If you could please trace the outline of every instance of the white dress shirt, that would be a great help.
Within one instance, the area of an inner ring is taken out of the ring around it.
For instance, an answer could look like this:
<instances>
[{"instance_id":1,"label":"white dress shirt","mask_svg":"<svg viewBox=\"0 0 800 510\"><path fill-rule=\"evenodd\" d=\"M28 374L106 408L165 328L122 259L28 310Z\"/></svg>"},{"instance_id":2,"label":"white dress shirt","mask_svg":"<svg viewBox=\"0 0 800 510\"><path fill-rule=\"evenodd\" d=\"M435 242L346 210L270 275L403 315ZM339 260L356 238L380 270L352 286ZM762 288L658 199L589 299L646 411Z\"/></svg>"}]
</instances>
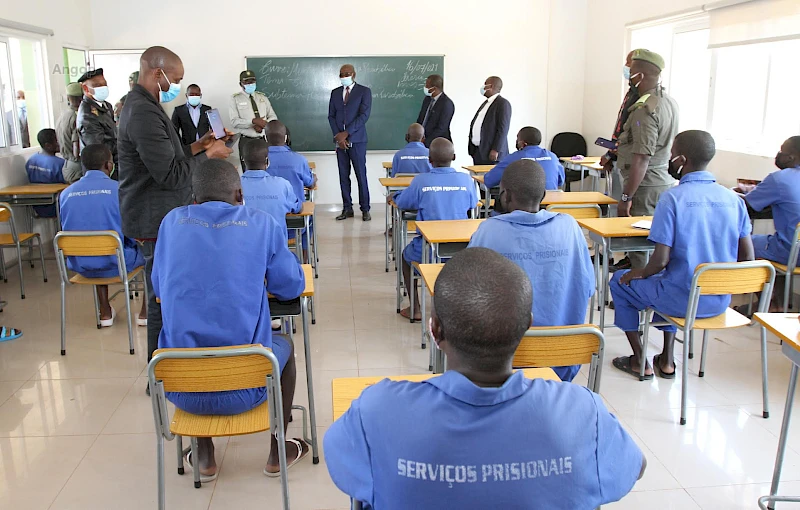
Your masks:
<instances>
[{"instance_id":1,"label":"white dress shirt","mask_svg":"<svg viewBox=\"0 0 800 510\"><path fill-rule=\"evenodd\" d=\"M494 101L500 95L499 93L491 96L492 97L487 98L487 102L486 106L482 108L478 114L472 129L471 138L473 145L478 146L480 145L481 138L481 129L487 112L491 105Z\"/></svg>"},{"instance_id":2,"label":"white dress shirt","mask_svg":"<svg viewBox=\"0 0 800 510\"><path fill-rule=\"evenodd\" d=\"M199 104L195 107L188 103L188 100L186 104L187 105L189 114L192 121L195 127L199 125L201 105ZM196 135L196 140L199 140L199 132Z\"/></svg>"}]
</instances>

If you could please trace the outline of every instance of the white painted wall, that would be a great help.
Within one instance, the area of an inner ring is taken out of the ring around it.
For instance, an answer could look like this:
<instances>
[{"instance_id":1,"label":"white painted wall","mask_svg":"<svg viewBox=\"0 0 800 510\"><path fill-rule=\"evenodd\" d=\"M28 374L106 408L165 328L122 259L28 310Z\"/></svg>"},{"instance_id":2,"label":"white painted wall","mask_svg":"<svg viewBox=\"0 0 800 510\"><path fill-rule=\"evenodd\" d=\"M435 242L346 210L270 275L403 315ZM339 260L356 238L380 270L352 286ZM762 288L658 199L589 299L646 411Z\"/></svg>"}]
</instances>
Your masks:
<instances>
[{"instance_id":1,"label":"white painted wall","mask_svg":"<svg viewBox=\"0 0 800 510\"><path fill-rule=\"evenodd\" d=\"M605 151L591 143L599 136L610 137L624 91L621 70L627 50L626 45L626 25L635 22L655 17L663 16L688 9L700 7L704 2L697 0L674 0L667 2L624 0L605 0L588 2L588 20L602 20L602 22L588 27L585 48L585 70L583 116L583 134L590 146L590 155L600 155ZM724 151L719 151L709 167L721 184L732 186L738 177L761 179L775 169L771 158Z\"/></svg>"},{"instance_id":2,"label":"white painted wall","mask_svg":"<svg viewBox=\"0 0 800 510\"><path fill-rule=\"evenodd\" d=\"M178 2L166 3L159 0L139 0L133 9L129 0L91 0L93 48L135 49L157 44L166 46L182 56L185 67L184 86L195 81L202 86L205 102L226 112L229 96L238 90L238 76L244 65L245 55L320 55L445 54L445 90L457 106L452 128L459 165L472 164L466 150L468 125L482 100L476 91L487 76L497 74L505 80L503 94L512 103L513 113L509 139L512 146L516 131L526 125L535 125L546 131L557 118L559 127L572 123L571 129L581 128L580 93L570 99L570 116L560 117L557 107L547 108L548 86L563 84L548 80L548 47L558 48L567 30L559 29L557 38L550 37L550 4L556 5L556 19L563 20L568 14L567 4L585 7L587 0L495 0L491 5L453 0L416 6L403 2L351 0L346 10L359 13L358 18L343 16L341 4L327 0L258 3L224 6L213 0L198 0L192 3L192 13L206 13L196 26L188 26L186 5ZM306 155L317 164L320 185L317 201L321 203L341 204L335 155L315 153ZM369 154L368 174L373 204L382 201L378 179L382 174L381 162L391 160L391 154ZM582 40L579 45L560 50L561 54L573 55L582 68ZM263 28L256 37L251 20L259 20L257 25ZM108 23L123 18L125 23ZM561 65L553 65L560 73Z\"/></svg>"}]
</instances>

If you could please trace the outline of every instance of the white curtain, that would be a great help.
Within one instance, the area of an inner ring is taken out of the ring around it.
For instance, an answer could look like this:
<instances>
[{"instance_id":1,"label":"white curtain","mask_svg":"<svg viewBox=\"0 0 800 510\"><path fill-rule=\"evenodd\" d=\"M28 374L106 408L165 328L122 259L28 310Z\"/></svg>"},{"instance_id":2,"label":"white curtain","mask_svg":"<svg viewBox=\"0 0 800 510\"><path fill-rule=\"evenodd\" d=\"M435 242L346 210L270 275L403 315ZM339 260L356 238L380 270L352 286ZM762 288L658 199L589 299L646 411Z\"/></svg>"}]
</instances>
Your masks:
<instances>
[{"instance_id":1,"label":"white curtain","mask_svg":"<svg viewBox=\"0 0 800 510\"><path fill-rule=\"evenodd\" d=\"M726 7L716 8L710 11L710 27L709 48L718 48L739 45L800 38L800 0L754 0Z\"/></svg>"}]
</instances>

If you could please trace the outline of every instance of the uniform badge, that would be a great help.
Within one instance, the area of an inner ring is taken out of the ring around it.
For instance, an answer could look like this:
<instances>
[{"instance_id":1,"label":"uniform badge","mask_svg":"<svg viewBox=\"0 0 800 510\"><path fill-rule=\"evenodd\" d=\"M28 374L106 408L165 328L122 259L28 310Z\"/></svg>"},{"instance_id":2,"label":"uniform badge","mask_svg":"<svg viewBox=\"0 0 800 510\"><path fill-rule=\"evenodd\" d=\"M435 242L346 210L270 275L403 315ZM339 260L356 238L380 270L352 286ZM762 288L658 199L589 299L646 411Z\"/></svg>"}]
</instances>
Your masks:
<instances>
[{"instance_id":1,"label":"uniform badge","mask_svg":"<svg viewBox=\"0 0 800 510\"><path fill-rule=\"evenodd\" d=\"M94 107L91 108L91 113L96 116L99 116L98 110Z\"/></svg>"}]
</instances>

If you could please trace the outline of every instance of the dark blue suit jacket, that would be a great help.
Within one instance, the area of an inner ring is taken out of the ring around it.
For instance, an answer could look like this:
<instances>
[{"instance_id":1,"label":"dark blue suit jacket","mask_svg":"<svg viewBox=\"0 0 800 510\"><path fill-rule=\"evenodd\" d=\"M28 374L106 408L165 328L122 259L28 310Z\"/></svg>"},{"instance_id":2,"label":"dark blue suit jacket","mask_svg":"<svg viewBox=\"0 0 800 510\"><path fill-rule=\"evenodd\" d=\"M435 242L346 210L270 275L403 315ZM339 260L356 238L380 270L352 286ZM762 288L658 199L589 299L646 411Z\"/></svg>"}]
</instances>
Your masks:
<instances>
[{"instance_id":1,"label":"dark blue suit jacket","mask_svg":"<svg viewBox=\"0 0 800 510\"><path fill-rule=\"evenodd\" d=\"M367 136L366 123L370 115L372 98L371 89L356 83L351 89L348 104L345 105L343 99L344 87L338 87L332 91L329 103L329 113L328 118L331 129L334 136L345 129L349 134L349 142L354 143L366 143L368 140Z\"/></svg>"},{"instance_id":2,"label":"dark blue suit jacket","mask_svg":"<svg viewBox=\"0 0 800 510\"><path fill-rule=\"evenodd\" d=\"M425 146L430 147L431 142L436 138L442 137L452 141L450 126L453 115L455 110L453 101L443 92L433 106L428 116L427 124L425 127ZM421 109L416 123L422 124L432 98L427 96L423 101Z\"/></svg>"}]
</instances>

